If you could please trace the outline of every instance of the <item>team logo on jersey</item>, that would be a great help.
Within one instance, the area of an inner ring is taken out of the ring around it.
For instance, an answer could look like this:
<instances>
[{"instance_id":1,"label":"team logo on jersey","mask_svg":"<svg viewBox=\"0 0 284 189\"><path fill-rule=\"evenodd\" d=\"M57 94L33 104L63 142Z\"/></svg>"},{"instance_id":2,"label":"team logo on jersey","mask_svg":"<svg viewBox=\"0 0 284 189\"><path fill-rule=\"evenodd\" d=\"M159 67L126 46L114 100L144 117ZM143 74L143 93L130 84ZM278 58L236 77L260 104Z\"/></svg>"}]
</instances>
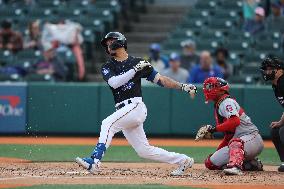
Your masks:
<instances>
[{"instance_id":1,"label":"team logo on jersey","mask_svg":"<svg viewBox=\"0 0 284 189\"><path fill-rule=\"evenodd\" d=\"M103 68L102 71L103 75L107 75L110 71L109 69Z\"/></svg>"},{"instance_id":2,"label":"team logo on jersey","mask_svg":"<svg viewBox=\"0 0 284 189\"><path fill-rule=\"evenodd\" d=\"M284 100L283 97L278 97L278 99L280 103L280 104L284 104Z\"/></svg>"},{"instance_id":3,"label":"team logo on jersey","mask_svg":"<svg viewBox=\"0 0 284 189\"><path fill-rule=\"evenodd\" d=\"M226 108L226 109L228 112L232 112L233 110L232 106L231 105L227 105Z\"/></svg>"},{"instance_id":4,"label":"team logo on jersey","mask_svg":"<svg viewBox=\"0 0 284 189\"><path fill-rule=\"evenodd\" d=\"M134 82L130 82L122 86L122 90L124 91L129 90L136 84Z\"/></svg>"}]
</instances>

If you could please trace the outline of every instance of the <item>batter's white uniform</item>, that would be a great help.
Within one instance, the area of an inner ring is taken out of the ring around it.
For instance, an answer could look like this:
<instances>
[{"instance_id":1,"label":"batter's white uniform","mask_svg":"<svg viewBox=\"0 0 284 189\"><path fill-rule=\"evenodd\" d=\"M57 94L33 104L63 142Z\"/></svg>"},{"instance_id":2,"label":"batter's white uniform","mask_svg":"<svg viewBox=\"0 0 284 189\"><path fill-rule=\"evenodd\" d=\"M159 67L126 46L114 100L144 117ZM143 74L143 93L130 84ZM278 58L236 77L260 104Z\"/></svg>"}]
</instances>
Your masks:
<instances>
[{"instance_id":1,"label":"batter's white uniform","mask_svg":"<svg viewBox=\"0 0 284 189\"><path fill-rule=\"evenodd\" d=\"M102 74L104 79L109 85L114 97L116 111L112 114L102 121L99 141L90 158L76 158L77 163L84 166L85 168L92 169L93 162L99 162L102 158L106 150L110 145L113 137L115 133L122 131L128 141L140 157L148 159L167 163L180 165L176 172L172 172L174 175L182 173L188 167L192 166L194 160L183 154L173 152L169 152L163 149L156 147L150 145L148 141L143 128L143 124L147 116L147 109L142 99L141 78L147 78L147 80L153 82L158 73L150 66L139 71L136 71L132 68L142 61L145 62L140 58L136 58L129 55L128 59L122 62L117 61L113 58L102 67Z\"/></svg>"},{"instance_id":2,"label":"batter's white uniform","mask_svg":"<svg viewBox=\"0 0 284 189\"><path fill-rule=\"evenodd\" d=\"M157 161L164 162L172 164L181 164L185 161L187 157L186 155L173 152L169 152L163 149L156 147L150 145L145 134L143 127L143 123L147 116L147 109L141 97L136 97L134 98L128 99L116 105L116 107L123 103L127 104L128 100L131 100L132 103L127 105L122 108L118 110L108 117L102 121L101 132L100 131L99 143L105 143L107 148L108 148L115 133L122 131L127 140L135 150L140 157Z\"/></svg>"}]
</instances>

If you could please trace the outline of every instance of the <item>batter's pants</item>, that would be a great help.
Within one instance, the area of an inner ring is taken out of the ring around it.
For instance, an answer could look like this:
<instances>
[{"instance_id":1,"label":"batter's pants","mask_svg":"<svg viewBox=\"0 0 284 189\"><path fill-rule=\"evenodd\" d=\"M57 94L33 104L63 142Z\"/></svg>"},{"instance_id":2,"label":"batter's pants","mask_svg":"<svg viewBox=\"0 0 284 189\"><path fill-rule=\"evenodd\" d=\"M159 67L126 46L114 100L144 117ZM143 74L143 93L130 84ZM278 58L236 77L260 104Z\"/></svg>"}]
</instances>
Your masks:
<instances>
[{"instance_id":1,"label":"batter's pants","mask_svg":"<svg viewBox=\"0 0 284 189\"><path fill-rule=\"evenodd\" d=\"M143 123L147 116L147 109L145 105L140 97L136 97L131 99L131 104L127 104L128 101L129 100L124 100L127 105L112 114L102 121L101 130L99 139L99 143L104 143L107 149L108 148L115 133L122 131L124 135L128 141L140 157L152 160L173 164L181 164L186 161L187 156L186 155L173 152L169 152L163 149L156 147L150 145L146 137L143 127Z\"/></svg>"}]
</instances>

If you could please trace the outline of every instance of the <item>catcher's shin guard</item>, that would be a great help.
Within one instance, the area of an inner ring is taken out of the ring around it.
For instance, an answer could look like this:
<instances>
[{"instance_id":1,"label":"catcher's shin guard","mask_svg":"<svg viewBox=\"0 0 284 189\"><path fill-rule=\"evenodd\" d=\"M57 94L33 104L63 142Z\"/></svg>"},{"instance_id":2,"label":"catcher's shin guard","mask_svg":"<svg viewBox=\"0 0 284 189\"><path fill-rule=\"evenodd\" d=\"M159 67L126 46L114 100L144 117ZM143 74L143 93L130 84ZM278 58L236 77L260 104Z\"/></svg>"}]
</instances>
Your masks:
<instances>
[{"instance_id":1,"label":"catcher's shin guard","mask_svg":"<svg viewBox=\"0 0 284 189\"><path fill-rule=\"evenodd\" d=\"M230 141L229 146L229 163L227 165L228 168L236 167L240 169L242 169L242 167L244 159L244 141L239 138L234 138Z\"/></svg>"},{"instance_id":2,"label":"catcher's shin guard","mask_svg":"<svg viewBox=\"0 0 284 189\"><path fill-rule=\"evenodd\" d=\"M98 143L95 148L91 156L91 158L101 160L103 156L105 151L106 151L106 147L104 143Z\"/></svg>"}]
</instances>

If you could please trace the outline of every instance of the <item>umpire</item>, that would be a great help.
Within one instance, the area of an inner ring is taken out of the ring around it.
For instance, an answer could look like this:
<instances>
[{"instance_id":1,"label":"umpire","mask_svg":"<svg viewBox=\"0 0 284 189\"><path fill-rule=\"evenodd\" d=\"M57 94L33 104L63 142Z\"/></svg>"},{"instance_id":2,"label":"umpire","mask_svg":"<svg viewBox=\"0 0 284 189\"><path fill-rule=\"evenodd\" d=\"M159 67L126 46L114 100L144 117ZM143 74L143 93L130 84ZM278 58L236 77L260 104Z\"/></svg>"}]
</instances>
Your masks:
<instances>
[{"instance_id":1,"label":"umpire","mask_svg":"<svg viewBox=\"0 0 284 189\"><path fill-rule=\"evenodd\" d=\"M284 107L284 74L283 76L284 70L284 62L279 59L275 57L268 57L264 59L262 63L261 68L262 75L265 81L267 81L271 80L272 82L272 87L275 94L275 96L279 103ZM279 167L278 170L280 172L284 172L284 113L283 113L280 120L278 121L272 122L270 126L271 130L272 140L279 155L280 159L282 163Z\"/></svg>"}]
</instances>

